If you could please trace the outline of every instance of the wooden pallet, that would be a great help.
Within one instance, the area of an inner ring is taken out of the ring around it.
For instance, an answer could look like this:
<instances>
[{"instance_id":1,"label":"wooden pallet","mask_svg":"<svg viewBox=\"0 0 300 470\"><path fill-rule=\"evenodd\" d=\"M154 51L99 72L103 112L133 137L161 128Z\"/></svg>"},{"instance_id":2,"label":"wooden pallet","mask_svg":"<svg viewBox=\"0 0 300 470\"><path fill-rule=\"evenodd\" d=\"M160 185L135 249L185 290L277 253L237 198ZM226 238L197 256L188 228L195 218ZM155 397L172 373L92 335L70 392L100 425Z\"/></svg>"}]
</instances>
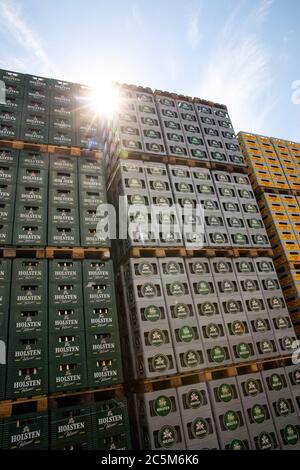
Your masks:
<instances>
[{"instance_id":1,"label":"wooden pallet","mask_svg":"<svg viewBox=\"0 0 300 470\"><path fill-rule=\"evenodd\" d=\"M202 382L209 382L215 380L230 378L259 372L264 370L268 370L280 367L285 367L292 364L290 355L284 357L277 357L259 361L219 367L210 369L200 370L183 374L179 374L168 376L160 377L152 379L138 380L134 382L127 382L124 389L128 392L148 393L161 390L189 385L193 385Z\"/></svg>"},{"instance_id":2,"label":"wooden pallet","mask_svg":"<svg viewBox=\"0 0 300 470\"><path fill-rule=\"evenodd\" d=\"M48 153L53 154L55 153L60 154L68 155L76 157L80 157L84 156L91 157L99 159L103 158L103 151L99 150L93 150L85 149L78 147L56 146L58 145L48 145Z\"/></svg>"},{"instance_id":3,"label":"wooden pallet","mask_svg":"<svg viewBox=\"0 0 300 470\"><path fill-rule=\"evenodd\" d=\"M122 398L124 395L123 384L113 386L94 389L92 389L73 391L61 393L61 392L50 394L48 398L49 408L58 408L66 406L69 406L70 402L73 404L86 404L118 398Z\"/></svg>"},{"instance_id":4,"label":"wooden pallet","mask_svg":"<svg viewBox=\"0 0 300 470\"><path fill-rule=\"evenodd\" d=\"M242 249L230 248L212 248L192 249L181 247L172 247L168 248L158 247L134 247L129 250L128 257L138 258L149 257L161 258L168 257L203 257L207 258L218 257L249 257L253 258L260 257L266 257L273 258L273 253L271 249L261 249L251 248L247 249L243 248Z\"/></svg>"},{"instance_id":5,"label":"wooden pallet","mask_svg":"<svg viewBox=\"0 0 300 470\"><path fill-rule=\"evenodd\" d=\"M45 257L48 259L60 258L73 259L110 259L110 249L107 247L94 247L90 248L76 247L45 247Z\"/></svg>"},{"instance_id":6,"label":"wooden pallet","mask_svg":"<svg viewBox=\"0 0 300 470\"><path fill-rule=\"evenodd\" d=\"M16 150L23 150L34 151L43 153L47 153L48 151L48 145L46 144L25 142L17 140L0 140L0 143L1 147L5 147Z\"/></svg>"},{"instance_id":7,"label":"wooden pallet","mask_svg":"<svg viewBox=\"0 0 300 470\"><path fill-rule=\"evenodd\" d=\"M131 160L148 162L163 163L168 163L168 156L164 154L144 153L145 152L123 150L117 155L116 156L116 165L118 162L118 160Z\"/></svg>"},{"instance_id":8,"label":"wooden pallet","mask_svg":"<svg viewBox=\"0 0 300 470\"><path fill-rule=\"evenodd\" d=\"M28 412L42 412L47 410L48 406L48 398L44 396L33 397L28 399L26 398L18 398L14 400L8 400L0 402L0 418L9 417L13 415L21 415Z\"/></svg>"},{"instance_id":9,"label":"wooden pallet","mask_svg":"<svg viewBox=\"0 0 300 470\"><path fill-rule=\"evenodd\" d=\"M186 251L184 247L172 247L168 248L156 247L134 247L129 250L129 257L137 258L152 257L158 258L171 257L186 257Z\"/></svg>"},{"instance_id":10,"label":"wooden pallet","mask_svg":"<svg viewBox=\"0 0 300 470\"><path fill-rule=\"evenodd\" d=\"M96 158L103 158L103 151L99 149L100 150L91 150L83 148L71 146L73 147L53 145L55 144L47 144L26 142L17 140L0 140L0 146L16 150L23 150L34 151L42 153L49 153L51 154L56 153L75 156L79 157L82 156L88 156Z\"/></svg>"},{"instance_id":11,"label":"wooden pallet","mask_svg":"<svg viewBox=\"0 0 300 470\"><path fill-rule=\"evenodd\" d=\"M44 248L35 248L31 247L21 248L7 247L4 247L0 248L0 258L30 258L41 259L45 258L45 252Z\"/></svg>"}]
</instances>

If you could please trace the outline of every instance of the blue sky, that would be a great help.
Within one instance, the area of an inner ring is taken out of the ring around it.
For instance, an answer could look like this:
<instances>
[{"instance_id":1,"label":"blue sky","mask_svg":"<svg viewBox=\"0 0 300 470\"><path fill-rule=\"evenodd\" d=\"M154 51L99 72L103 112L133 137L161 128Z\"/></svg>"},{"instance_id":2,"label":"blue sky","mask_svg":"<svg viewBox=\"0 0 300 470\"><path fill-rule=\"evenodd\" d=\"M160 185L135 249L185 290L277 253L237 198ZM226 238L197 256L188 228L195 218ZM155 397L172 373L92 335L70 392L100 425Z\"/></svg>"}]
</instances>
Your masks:
<instances>
[{"instance_id":1,"label":"blue sky","mask_svg":"<svg viewBox=\"0 0 300 470\"><path fill-rule=\"evenodd\" d=\"M292 83L300 78L300 0L128 0L0 0L0 67L30 73L95 85L114 80L157 88L225 103L229 108L236 131L242 130L300 141L300 106L292 103Z\"/></svg>"}]
</instances>

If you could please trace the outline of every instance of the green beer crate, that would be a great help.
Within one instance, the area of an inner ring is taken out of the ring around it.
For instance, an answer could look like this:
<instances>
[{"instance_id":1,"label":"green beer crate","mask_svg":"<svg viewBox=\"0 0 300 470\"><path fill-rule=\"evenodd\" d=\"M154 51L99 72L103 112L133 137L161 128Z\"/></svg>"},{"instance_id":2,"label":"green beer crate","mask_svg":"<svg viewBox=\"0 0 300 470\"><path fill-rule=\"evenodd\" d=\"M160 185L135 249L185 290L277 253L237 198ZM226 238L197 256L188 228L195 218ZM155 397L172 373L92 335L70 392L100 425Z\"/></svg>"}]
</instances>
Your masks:
<instances>
[{"instance_id":1,"label":"green beer crate","mask_svg":"<svg viewBox=\"0 0 300 470\"><path fill-rule=\"evenodd\" d=\"M108 436L120 432L125 432L130 437L130 430L127 403L126 399L111 399L113 400L97 402L92 410L92 421L93 431L94 449L97 449L104 436Z\"/></svg>"},{"instance_id":2,"label":"green beer crate","mask_svg":"<svg viewBox=\"0 0 300 470\"><path fill-rule=\"evenodd\" d=\"M10 333L11 337L23 335L36 335L43 334L48 328L48 319L47 310L40 307L37 307L33 306L24 308L20 307L16 307L11 309L9 322L10 328ZM1 324L1 318L0 321Z\"/></svg>"},{"instance_id":3,"label":"green beer crate","mask_svg":"<svg viewBox=\"0 0 300 470\"><path fill-rule=\"evenodd\" d=\"M116 303L114 301L110 304L105 304L97 306L89 306L85 305L84 311L85 317L85 326L87 332L94 332L111 331L118 328L118 320Z\"/></svg>"},{"instance_id":4,"label":"green beer crate","mask_svg":"<svg viewBox=\"0 0 300 470\"><path fill-rule=\"evenodd\" d=\"M62 308L63 307L67 308L78 307L82 304L82 284L67 280L63 280L60 282L50 282L49 287L49 306L54 307L54 306Z\"/></svg>"},{"instance_id":5,"label":"green beer crate","mask_svg":"<svg viewBox=\"0 0 300 470\"><path fill-rule=\"evenodd\" d=\"M18 166L19 152L18 150L14 150L9 148L1 147L0 148L0 165L3 164L8 164L11 166Z\"/></svg>"},{"instance_id":6,"label":"green beer crate","mask_svg":"<svg viewBox=\"0 0 300 470\"><path fill-rule=\"evenodd\" d=\"M38 168L46 170L48 170L49 164L49 154L47 153L43 153L35 151L30 151L22 150L21 152L20 150L19 161L19 168Z\"/></svg>"},{"instance_id":7,"label":"green beer crate","mask_svg":"<svg viewBox=\"0 0 300 470\"><path fill-rule=\"evenodd\" d=\"M104 355L116 354L120 354L120 342L119 335L118 331L104 330L105 331L98 332L86 333L87 358L95 357L100 358Z\"/></svg>"},{"instance_id":8,"label":"green beer crate","mask_svg":"<svg viewBox=\"0 0 300 470\"><path fill-rule=\"evenodd\" d=\"M109 355L107 354L100 358L88 358L88 383L89 387L93 388L100 387L108 387L112 385L123 383L122 363L120 354L113 354Z\"/></svg>"},{"instance_id":9,"label":"green beer crate","mask_svg":"<svg viewBox=\"0 0 300 470\"><path fill-rule=\"evenodd\" d=\"M71 332L75 332L84 330L84 324L83 309L76 307L63 307L58 306L54 307L49 307L49 332L56 333L68 334Z\"/></svg>"},{"instance_id":10,"label":"green beer crate","mask_svg":"<svg viewBox=\"0 0 300 470\"><path fill-rule=\"evenodd\" d=\"M84 357L84 361L58 361L49 364L49 392L51 393L80 390L87 387L86 361Z\"/></svg>"},{"instance_id":11,"label":"green beer crate","mask_svg":"<svg viewBox=\"0 0 300 470\"><path fill-rule=\"evenodd\" d=\"M131 450L131 440L129 431L120 431L122 430L105 434L101 434L97 436L94 436L95 441L94 442L94 450Z\"/></svg>"},{"instance_id":12,"label":"green beer crate","mask_svg":"<svg viewBox=\"0 0 300 470\"><path fill-rule=\"evenodd\" d=\"M48 272L47 260L33 259L15 259L13 262L13 278L16 283L24 283L24 284L33 282L34 284L37 283L43 284L45 287L45 291L46 293L47 279L47 270Z\"/></svg>"},{"instance_id":13,"label":"green beer crate","mask_svg":"<svg viewBox=\"0 0 300 470\"><path fill-rule=\"evenodd\" d=\"M87 259L83 261L83 279L85 283L90 282L109 281L113 284L114 279L113 266L112 260L106 260L108 261L100 260L91 260Z\"/></svg>"},{"instance_id":14,"label":"green beer crate","mask_svg":"<svg viewBox=\"0 0 300 470\"><path fill-rule=\"evenodd\" d=\"M47 394L48 392L48 363L44 364L37 364L33 366L8 366L7 369L6 398L6 399L10 399L30 397Z\"/></svg>"},{"instance_id":15,"label":"green beer crate","mask_svg":"<svg viewBox=\"0 0 300 470\"><path fill-rule=\"evenodd\" d=\"M81 444L81 449L90 450L92 446L91 408L88 406L68 406L68 407L51 410L50 419L51 438L50 445L50 449L52 450L68 448L77 444Z\"/></svg>"},{"instance_id":16,"label":"green beer crate","mask_svg":"<svg viewBox=\"0 0 300 470\"><path fill-rule=\"evenodd\" d=\"M48 360L47 329L44 330L44 331L38 334L33 334L11 335L9 339L8 352L8 362L10 366L29 367L35 367L39 364L47 364Z\"/></svg>"},{"instance_id":17,"label":"green beer crate","mask_svg":"<svg viewBox=\"0 0 300 470\"><path fill-rule=\"evenodd\" d=\"M37 413L33 413L17 416L13 416L4 420L3 425L3 449L10 450L48 450L48 412L39 412Z\"/></svg>"},{"instance_id":18,"label":"green beer crate","mask_svg":"<svg viewBox=\"0 0 300 470\"><path fill-rule=\"evenodd\" d=\"M81 283L82 279L81 270L81 261L55 259L49 262L49 278L50 282L60 282L64 280Z\"/></svg>"},{"instance_id":19,"label":"green beer crate","mask_svg":"<svg viewBox=\"0 0 300 470\"><path fill-rule=\"evenodd\" d=\"M60 363L63 361L79 361L84 362L86 357L85 350L85 337L84 332L78 331L79 332L60 333L54 334L50 331L49 340L49 361L52 363L56 361Z\"/></svg>"},{"instance_id":20,"label":"green beer crate","mask_svg":"<svg viewBox=\"0 0 300 470\"><path fill-rule=\"evenodd\" d=\"M12 231L12 224L4 224L0 222L0 246L4 246L11 245L13 232Z\"/></svg>"}]
</instances>

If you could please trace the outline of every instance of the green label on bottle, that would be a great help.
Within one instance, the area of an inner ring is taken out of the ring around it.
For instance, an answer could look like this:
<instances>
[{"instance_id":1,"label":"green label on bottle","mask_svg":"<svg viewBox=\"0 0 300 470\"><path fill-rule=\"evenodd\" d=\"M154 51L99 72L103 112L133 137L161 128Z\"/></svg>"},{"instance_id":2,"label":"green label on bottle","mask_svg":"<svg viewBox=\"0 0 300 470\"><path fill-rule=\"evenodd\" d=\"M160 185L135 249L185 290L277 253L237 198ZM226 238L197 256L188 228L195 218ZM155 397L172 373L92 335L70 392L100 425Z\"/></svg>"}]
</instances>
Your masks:
<instances>
[{"instance_id":1,"label":"green label on bottle","mask_svg":"<svg viewBox=\"0 0 300 470\"><path fill-rule=\"evenodd\" d=\"M210 338L215 339L221 336L221 331L218 325L213 323L210 323L206 328L206 333L209 339Z\"/></svg>"},{"instance_id":2,"label":"green label on bottle","mask_svg":"<svg viewBox=\"0 0 300 470\"><path fill-rule=\"evenodd\" d=\"M251 416L252 418L255 423L260 424L264 422L266 418L266 414L264 409L261 405L257 404L251 408Z\"/></svg>"},{"instance_id":3,"label":"green label on bottle","mask_svg":"<svg viewBox=\"0 0 300 470\"><path fill-rule=\"evenodd\" d=\"M288 401L282 398L276 402L276 406L277 412L280 416L286 416L290 414L291 413L291 409L290 405Z\"/></svg>"},{"instance_id":4,"label":"green label on bottle","mask_svg":"<svg viewBox=\"0 0 300 470\"><path fill-rule=\"evenodd\" d=\"M224 348L220 346L216 346L212 348L211 353L211 357L213 361L217 363L221 363L225 361L226 357L226 353Z\"/></svg>"},{"instance_id":5,"label":"green label on bottle","mask_svg":"<svg viewBox=\"0 0 300 470\"><path fill-rule=\"evenodd\" d=\"M202 406L203 402L203 399L201 393L194 389L187 394L186 399L187 404L189 408L194 409L196 409Z\"/></svg>"},{"instance_id":6,"label":"green label on bottle","mask_svg":"<svg viewBox=\"0 0 300 470\"><path fill-rule=\"evenodd\" d=\"M252 397L257 396L260 390L260 387L258 381L254 379L248 379L245 383L245 388L246 394Z\"/></svg>"},{"instance_id":7,"label":"green label on bottle","mask_svg":"<svg viewBox=\"0 0 300 470\"><path fill-rule=\"evenodd\" d=\"M287 425L284 429L284 438L288 445L296 445L299 441L299 435L296 427L292 425Z\"/></svg>"},{"instance_id":8,"label":"green label on bottle","mask_svg":"<svg viewBox=\"0 0 300 470\"><path fill-rule=\"evenodd\" d=\"M230 410L226 412L223 418L224 425L227 430L232 431L236 430L240 425L240 420L238 414L234 411L232 410Z\"/></svg>"},{"instance_id":9,"label":"green label on bottle","mask_svg":"<svg viewBox=\"0 0 300 470\"><path fill-rule=\"evenodd\" d=\"M183 358L184 362L187 367L196 367L199 363L200 365L200 358L198 353L196 352L198 351L190 350L185 353Z\"/></svg>"},{"instance_id":10,"label":"green label on bottle","mask_svg":"<svg viewBox=\"0 0 300 470\"><path fill-rule=\"evenodd\" d=\"M205 281L201 281L197 283L197 288L196 286L197 293L203 295L207 295L211 292L209 283Z\"/></svg>"},{"instance_id":11,"label":"green label on bottle","mask_svg":"<svg viewBox=\"0 0 300 470\"><path fill-rule=\"evenodd\" d=\"M165 270L168 275L175 275L180 274L180 267L179 263L175 262L168 262L165 267Z\"/></svg>"},{"instance_id":12,"label":"green label on bottle","mask_svg":"<svg viewBox=\"0 0 300 470\"><path fill-rule=\"evenodd\" d=\"M273 390L277 391L282 389L283 387L283 382L279 374L274 373L274 374L271 375L270 380L270 385L272 389Z\"/></svg>"},{"instance_id":13,"label":"green label on bottle","mask_svg":"<svg viewBox=\"0 0 300 470\"><path fill-rule=\"evenodd\" d=\"M141 290L142 296L145 297L150 298L148 297L153 297L157 296L157 290L155 285L151 283L147 283L143 285L142 284Z\"/></svg>"},{"instance_id":14,"label":"green label on bottle","mask_svg":"<svg viewBox=\"0 0 300 470\"><path fill-rule=\"evenodd\" d=\"M210 316L214 315L216 313L216 309L213 303L207 302L206 302L202 304L200 310L201 308L201 312L203 315Z\"/></svg>"},{"instance_id":15,"label":"green label on bottle","mask_svg":"<svg viewBox=\"0 0 300 470\"><path fill-rule=\"evenodd\" d=\"M273 441L272 437L269 433L265 432L264 432L260 434L258 438L258 446L259 450L272 450L273 448Z\"/></svg>"},{"instance_id":16,"label":"green label on bottle","mask_svg":"<svg viewBox=\"0 0 300 470\"><path fill-rule=\"evenodd\" d=\"M241 343L237 345L237 351L238 357L240 357L242 359L246 359L250 357L251 353L251 351L249 345L246 343Z\"/></svg>"},{"instance_id":17,"label":"green label on bottle","mask_svg":"<svg viewBox=\"0 0 300 470\"><path fill-rule=\"evenodd\" d=\"M150 345L158 347L166 343L166 338L164 332L158 329L157 329L150 331L148 335L148 338Z\"/></svg>"},{"instance_id":18,"label":"green label on bottle","mask_svg":"<svg viewBox=\"0 0 300 470\"><path fill-rule=\"evenodd\" d=\"M183 283L179 282L175 282L170 285L170 291L171 295L177 296L181 296L184 295L185 291L185 288Z\"/></svg>"},{"instance_id":19,"label":"green label on bottle","mask_svg":"<svg viewBox=\"0 0 300 470\"><path fill-rule=\"evenodd\" d=\"M144 312L145 316L148 321L155 322L161 319L161 312L159 307L153 305L149 305L151 306L146 307Z\"/></svg>"},{"instance_id":20,"label":"green label on bottle","mask_svg":"<svg viewBox=\"0 0 300 470\"><path fill-rule=\"evenodd\" d=\"M196 418L192 423L191 428L193 436L197 439L201 439L205 438L208 434L209 432L209 426L207 421L203 418Z\"/></svg>"},{"instance_id":21,"label":"green label on bottle","mask_svg":"<svg viewBox=\"0 0 300 470\"><path fill-rule=\"evenodd\" d=\"M169 415L171 411L172 407L172 403L169 397L164 396L160 396L155 400L154 405L154 407L155 413L159 416L163 417Z\"/></svg>"},{"instance_id":22,"label":"green label on bottle","mask_svg":"<svg viewBox=\"0 0 300 470\"><path fill-rule=\"evenodd\" d=\"M158 434L158 441L160 446L164 448L170 448L174 446L176 444L177 440L177 434L176 429L172 426L163 426L160 430Z\"/></svg>"},{"instance_id":23,"label":"green label on bottle","mask_svg":"<svg viewBox=\"0 0 300 470\"><path fill-rule=\"evenodd\" d=\"M177 304L174 308L174 313L176 318L183 319L187 318L189 315L189 309L187 305L185 304Z\"/></svg>"},{"instance_id":24,"label":"green label on bottle","mask_svg":"<svg viewBox=\"0 0 300 470\"><path fill-rule=\"evenodd\" d=\"M237 320L232 323L232 333L236 336L241 336L245 334L245 326L243 322Z\"/></svg>"},{"instance_id":25,"label":"green label on bottle","mask_svg":"<svg viewBox=\"0 0 300 470\"><path fill-rule=\"evenodd\" d=\"M162 372L168 369L169 365L169 363L168 359L165 355L161 354L157 354L159 355L155 355L152 360L152 366L155 371Z\"/></svg>"},{"instance_id":26,"label":"green label on bottle","mask_svg":"<svg viewBox=\"0 0 300 470\"><path fill-rule=\"evenodd\" d=\"M138 271L140 275L142 275L149 276L154 274L154 269L152 264L147 262L143 262L138 265Z\"/></svg>"},{"instance_id":27,"label":"green label on bottle","mask_svg":"<svg viewBox=\"0 0 300 470\"><path fill-rule=\"evenodd\" d=\"M184 326L179 329L179 337L182 342L184 342L188 343L194 340L194 332L192 328L188 326Z\"/></svg>"},{"instance_id":28,"label":"green label on bottle","mask_svg":"<svg viewBox=\"0 0 300 470\"><path fill-rule=\"evenodd\" d=\"M229 450L233 450L231 451L238 450L246 450L246 446L244 445L243 441L239 440L240 439L236 439L232 441L231 442L229 446Z\"/></svg>"},{"instance_id":29,"label":"green label on bottle","mask_svg":"<svg viewBox=\"0 0 300 470\"><path fill-rule=\"evenodd\" d=\"M234 395L233 389L231 385L229 384L224 384L220 385L217 391L217 394L220 401L227 403L229 402L233 399Z\"/></svg>"}]
</instances>

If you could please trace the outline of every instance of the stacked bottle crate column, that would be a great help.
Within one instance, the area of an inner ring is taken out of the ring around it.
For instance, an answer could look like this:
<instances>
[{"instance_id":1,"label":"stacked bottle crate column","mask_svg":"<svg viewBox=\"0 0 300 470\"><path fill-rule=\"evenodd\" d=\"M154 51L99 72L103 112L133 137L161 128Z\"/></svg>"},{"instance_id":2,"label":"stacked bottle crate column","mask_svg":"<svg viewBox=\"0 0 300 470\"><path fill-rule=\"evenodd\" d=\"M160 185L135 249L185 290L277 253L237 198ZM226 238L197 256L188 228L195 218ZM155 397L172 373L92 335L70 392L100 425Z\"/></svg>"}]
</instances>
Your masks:
<instances>
[{"instance_id":1,"label":"stacked bottle crate column","mask_svg":"<svg viewBox=\"0 0 300 470\"><path fill-rule=\"evenodd\" d=\"M4 90L0 90L3 94L4 92L5 102L0 104L0 138L6 140L18 140L20 137L20 129L22 121L22 116L24 93L24 87L25 75L4 70L0 70L0 79L4 84Z\"/></svg>"},{"instance_id":2,"label":"stacked bottle crate column","mask_svg":"<svg viewBox=\"0 0 300 470\"><path fill-rule=\"evenodd\" d=\"M178 400L180 409L183 428L185 436L186 446L187 450L202 450L206 449L215 450L219 450L219 445L209 397L207 386L205 383L183 386L177 389Z\"/></svg>"},{"instance_id":3,"label":"stacked bottle crate column","mask_svg":"<svg viewBox=\"0 0 300 470\"><path fill-rule=\"evenodd\" d=\"M207 150L205 144L204 136L201 130L198 122L197 115L195 110L194 105L191 99L183 97L179 97L176 101L177 109L182 126L183 131L188 150L188 156L194 160L203 161L208 161L208 155Z\"/></svg>"},{"instance_id":4,"label":"stacked bottle crate column","mask_svg":"<svg viewBox=\"0 0 300 470\"><path fill-rule=\"evenodd\" d=\"M264 298L266 307L267 307L278 346L279 353L283 356L290 354L292 354L295 349L296 339L295 331L291 322L282 291L273 263L271 259L257 258L255 261L256 267Z\"/></svg>"},{"instance_id":5,"label":"stacked bottle crate column","mask_svg":"<svg viewBox=\"0 0 300 470\"><path fill-rule=\"evenodd\" d=\"M211 262L211 267L217 293L222 310L224 321L225 330L227 335L232 357L233 363L240 363L246 361L252 361L256 359L256 353L250 329L237 279L234 270L232 260L224 258L214 258Z\"/></svg>"},{"instance_id":6,"label":"stacked bottle crate column","mask_svg":"<svg viewBox=\"0 0 300 470\"><path fill-rule=\"evenodd\" d=\"M249 374L237 377L238 387L244 410L244 414L253 451L254 450L275 450L279 448L278 438L276 430L274 425L272 413L266 394L263 380L260 373L256 373L254 374Z\"/></svg>"},{"instance_id":7,"label":"stacked bottle crate column","mask_svg":"<svg viewBox=\"0 0 300 470\"><path fill-rule=\"evenodd\" d=\"M205 351L205 361L208 367L218 366L219 364L226 365L232 363L231 354L224 325L221 308L218 300L216 288L212 274L211 267L208 259L204 258L200 260L196 258L186 259L186 268L196 313L204 351Z\"/></svg>"},{"instance_id":8,"label":"stacked bottle crate column","mask_svg":"<svg viewBox=\"0 0 300 470\"><path fill-rule=\"evenodd\" d=\"M88 247L110 246L110 237L108 224L106 214L106 210L100 206L106 203L106 181L104 173L104 167L102 159L90 157L80 157L78 160L79 197L80 221L80 230L81 246Z\"/></svg>"},{"instance_id":9,"label":"stacked bottle crate column","mask_svg":"<svg viewBox=\"0 0 300 470\"><path fill-rule=\"evenodd\" d=\"M156 104L161 123L162 128L164 135L166 146L168 156L174 156L186 158L189 158L189 154L182 124L176 104L176 102L172 95L167 95L156 91L155 96Z\"/></svg>"},{"instance_id":10,"label":"stacked bottle crate column","mask_svg":"<svg viewBox=\"0 0 300 470\"><path fill-rule=\"evenodd\" d=\"M112 261L101 262L103 261L83 260L83 276L84 302L86 326L87 362L88 372L88 385L93 388L108 386L119 384L123 382L121 359L120 344L116 311L115 289L114 284Z\"/></svg>"},{"instance_id":11,"label":"stacked bottle crate column","mask_svg":"<svg viewBox=\"0 0 300 470\"><path fill-rule=\"evenodd\" d=\"M182 231L175 205L166 165L164 164L153 164L145 163L144 168L151 205L152 219L155 225L156 231L158 238L158 242L160 246L182 246Z\"/></svg>"},{"instance_id":12,"label":"stacked bottle crate column","mask_svg":"<svg viewBox=\"0 0 300 470\"><path fill-rule=\"evenodd\" d=\"M85 337L84 330L84 322L82 317L83 305L82 276L82 267L80 261L66 260L49 260L49 309L50 313L49 334L49 389L51 393L62 391L69 391L81 389L87 386Z\"/></svg>"},{"instance_id":13,"label":"stacked bottle crate column","mask_svg":"<svg viewBox=\"0 0 300 470\"><path fill-rule=\"evenodd\" d=\"M95 106L95 101L97 101L97 97L95 94L95 89L84 85L76 85L75 105L76 113L75 119L76 137L76 147L85 148L92 150L101 148L101 138L100 140L101 133L99 113Z\"/></svg>"},{"instance_id":14,"label":"stacked bottle crate column","mask_svg":"<svg viewBox=\"0 0 300 470\"><path fill-rule=\"evenodd\" d=\"M15 196L17 180L19 151L6 148L0 148L0 246L10 245L12 242L13 227L15 207Z\"/></svg>"},{"instance_id":15,"label":"stacked bottle crate column","mask_svg":"<svg viewBox=\"0 0 300 470\"><path fill-rule=\"evenodd\" d=\"M206 365L206 360L201 339L196 315L195 314L193 300L189 282L186 271L184 260L180 258L169 258L165 260L159 260L159 266L167 309L175 356L176 358L178 372L189 372L197 369L204 369Z\"/></svg>"},{"instance_id":16,"label":"stacked bottle crate column","mask_svg":"<svg viewBox=\"0 0 300 470\"><path fill-rule=\"evenodd\" d=\"M272 321L269 315L266 305L257 271L256 270L255 259L247 258L237 258L234 262L234 267L238 283L250 329L257 358L261 359L278 356L279 352L273 329ZM272 266L270 258L263 261L268 266Z\"/></svg>"},{"instance_id":17,"label":"stacked bottle crate column","mask_svg":"<svg viewBox=\"0 0 300 470\"><path fill-rule=\"evenodd\" d=\"M76 86L72 83L56 80L51 80L50 101L49 133L49 144L72 147L76 145L75 125L75 112L76 108L75 101L75 96Z\"/></svg>"},{"instance_id":18,"label":"stacked bottle crate column","mask_svg":"<svg viewBox=\"0 0 300 470\"><path fill-rule=\"evenodd\" d=\"M15 218L13 240L13 244L19 246L40 246L42 247L47 245L47 214L48 192L48 177L49 155L46 153L42 153L34 151L20 151L19 160L18 180L15 211Z\"/></svg>"},{"instance_id":19,"label":"stacked bottle crate column","mask_svg":"<svg viewBox=\"0 0 300 470\"><path fill-rule=\"evenodd\" d=\"M21 128L20 137L21 141L48 144L49 134L49 121L50 99L50 80L45 78L30 75L26 75L24 80L25 84L22 117L22 123Z\"/></svg>"},{"instance_id":20,"label":"stacked bottle crate column","mask_svg":"<svg viewBox=\"0 0 300 470\"><path fill-rule=\"evenodd\" d=\"M11 290L10 307L8 355L6 398L9 399L46 394L48 390L48 321L47 262L43 260L25 259L15 259L13 263L12 276L13 282Z\"/></svg>"},{"instance_id":21,"label":"stacked bottle crate column","mask_svg":"<svg viewBox=\"0 0 300 470\"><path fill-rule=\"evenodd\" d=\"M129 334L132 338L130 346L131 357L127 358L133 362L133 373L135 378L150 378L168 374L177 373L177 368L173 350L172 337L169 325L167 311L158 263L156 258L148 258L138 260L130 259L122 268L123 295L125 300L125 310L126 320L125 324L128 329Z\"/></svg>"},{"instance_id":22,"label":"stacked bottle crate column","mask_svg":"<svg viewBox=\"0 0 300 470\"><path fill-rule=\"evenodd\" d=\"M49 186L49 197L48 216L49 220L48 227L48 246L61 246L65 247L76 246L80 246L79 222L78 201L78 184L77 161L76 157L66 156L65 155L53 154L50 159Z\"/></svg>"},{"instance_id":23,"label":"stacked bottle crate column","mask_svg":"<svg viewBox=\"0 0 300 470\"><path fill-rule=\"evenodd\" d=\"M186 449L185 437L182 425L177 393L176 389L169 389L145 394L137 394L133 396L135 407L135 413L139 420L138 425L139 445L141 449L167 449L171 450Z\"/></svg>"},{"instance_id":24,"label":"stacked bottle crate column","mask_svg":"<svg viewBox=\"0 0 300 470\"><path fill-rule=\"evenodd\" d=\"M0 360L0 400L4 400L5 396L6 371L7 365L7 344L8 336L9 314L9 302L11 283L11 261L9 260L0 259L0 351L1 355Z\"/></svg>"},{"instance_id":25,"label":"stacked bottle crate column","mask_svg":"<svg viewBox=\"0 0 300 470\"><path fill-rule=\"evenodd\" d=\"M251 443L248 432L246 421L236 378L228 378L209 382L208 386L211 400L220 448L224 450L247 450L251 449Z\"/></svg>"},{"instance_id":26,"label":"stacked bottle crate column","mask_svg":"<svg viewBox=\"0 0 300 470\"><path fill-rule=\"evenodd\" d=\"M268 371L263 371L262 376L267 394L270 407L275 427L276 428L281 448L285 450L299 449L300 445L300 431L299 418L296 406L288 381L284 368L281 368Z\"/></svg>"},{"instance_id":27,"label":"stacked bottle crate column","mask_svg":"<svg viewBox=\"0 0 300 470\"><path fill-rule=\"evenodd\" d=\"M176 203L178 212L179 222L181 227L183 239L186 247L205 246L207 241L204 232L204 223L202 211L199 212L198 202L195 192L195 187L192 176L192 170L187 167L178 165L174 166L168 165L169 183L172 189L174 203Z\"/></svg>"}]
</instances>

